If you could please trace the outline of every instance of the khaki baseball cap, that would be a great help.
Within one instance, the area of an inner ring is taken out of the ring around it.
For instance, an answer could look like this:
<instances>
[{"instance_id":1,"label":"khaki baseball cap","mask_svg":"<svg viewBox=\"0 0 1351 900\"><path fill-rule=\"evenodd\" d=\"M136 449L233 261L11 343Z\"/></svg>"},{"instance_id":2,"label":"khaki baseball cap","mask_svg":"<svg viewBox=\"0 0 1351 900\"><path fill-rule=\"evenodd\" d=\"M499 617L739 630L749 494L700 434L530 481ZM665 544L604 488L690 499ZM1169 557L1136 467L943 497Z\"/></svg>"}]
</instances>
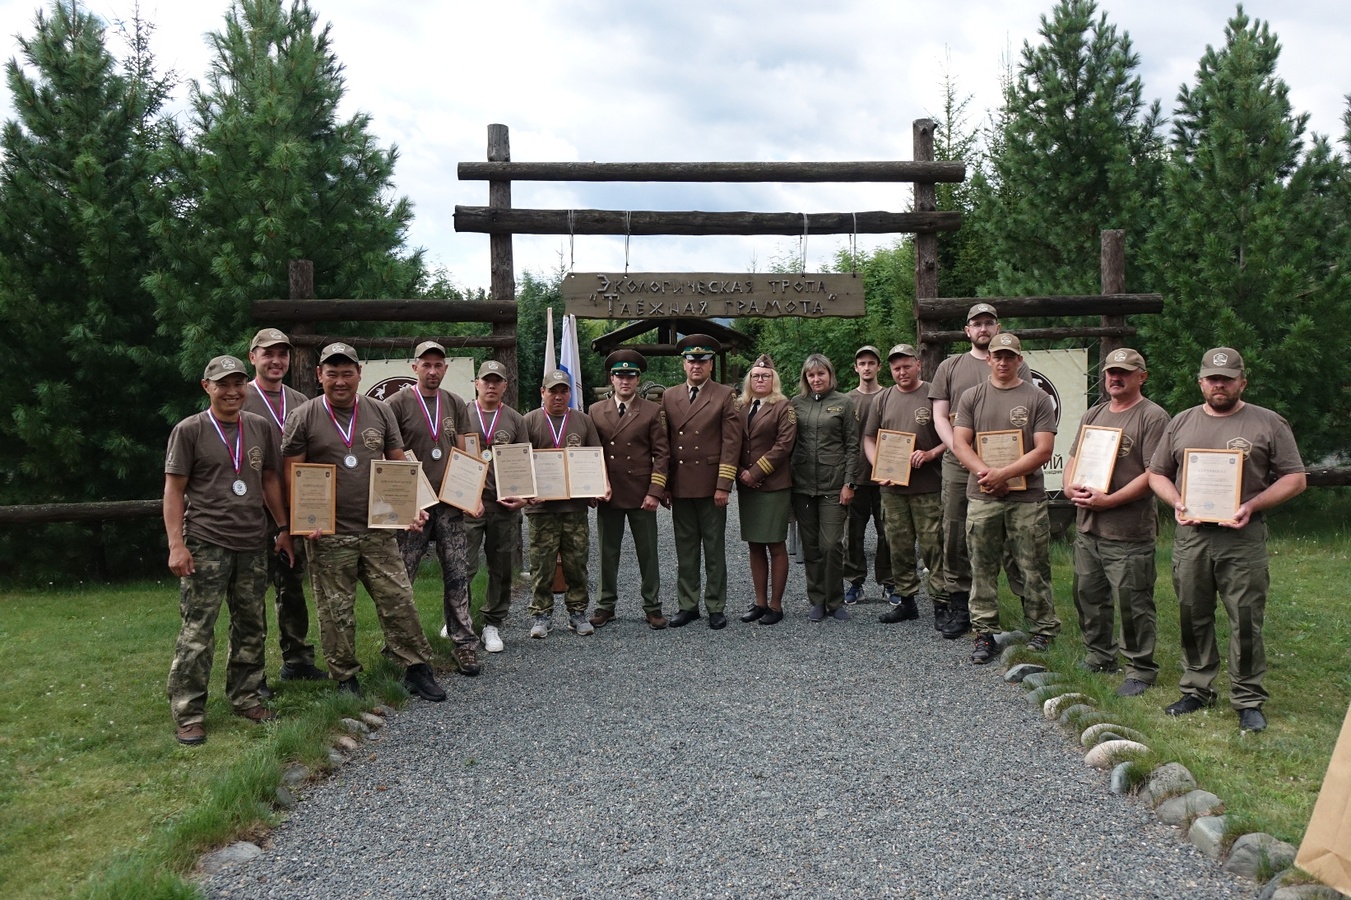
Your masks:
<instances>
[{"instance_id":1,"label":"khaki baseball cap","mask_svg":"<svg viewBox=\"0 0 1351 900\"><path fill-rule=\"evenodd\" d=\"M1219 376L1234 378L1241 378L1244 374L1244 362L1239 352L1226 346L1209 350L1204 354L1200 371L1198 377Z\"/></svg>"},{"instance_id":2,"label":"khaki baseball cap","mask_svg":"<svg viewBox=\"0 0 1351 900\"><path fill-rule=\"evenodd\" d=\"M1006 332L1002 332L994 337L991 341L988 348L990 353L994 353L1000 351L1010 351L1021 355L1022 352L1021 343L1018 337L1014 334Z\"/></svg>"},{"instance_id":3,"label":"khaki baseball cap","mask_svg":"<svg viewBox=\"0 0 1351 900\"><path fill-rule=\"evenodd\" d=\"M546 390L559 385L565 385L571 388L571 380L567 372L557 369L548 373L544 379L543 385Z\"/></svg>"},{"instance_id":4,"label":"khaki baseball cap","mask_svg":"<svg viewBox=\"0 0 1351 900\"><path fill-rule=\"evenodd\" d=\"M327 364L331 359L344 358L356 364L360 364L359 358L355 349L346 343L336 342L326 346L321 350L318 361L320 365Z\"/></svg>"},{"instance_id":5,"label":"khaki baseball cap","mask_svg":"<svg viewBox=\"0 0 1351 900\"><path fill-rule=\"evenodd\" d=\"M285 333L275 328L263 328L254 336L249 346L249 351L281 344L289 347L293 346Z\"/></svg>"},{"instance_id":6,"label":"khaki baseball cap","mask_svg":"<svg viewBox=\"0 0 1351 900\"><path fill-rule=\"evenodd\" d=\"M507 367L501 362L494 360L485 360L480 366L478 371L477 378L481 379L488 376L495 376L507 381Z\"/></svg>"},{"instance_id":7,"label":"khaki baseball cap","mask_svg":"<svg viewBox=\"0 0 1351 900\"><path fill-rule=\"evenodd\" d=\"M875 347L871 345L865 345L856 350L854 357L855 361L862 355L866 353L871 353L874 357L880 361L882 357L879 350Z\"/></svg>"},{"instance_id":8,"label":"khaki baseball cap","mask_svg":"<svg viewBox=\"0 0 1351 900\"><path fill-rule=\"evenodd\" d=\"M919 354L912 345L901 343L892 347L888 354L888 361L899 356L906 356L918 358Z\"/></svg>"},{"instance_id":9,"label":"khaki baseball cap","mask_svg":"<svg viewBox=\"0 0 1351 900\"><path fill-rule=\"evenodd\" d=\"M998 320L998 314L994 307L988 303L981 302L973 305L968 312L966 320L968 323L977 316L984 314L988 314Z\"/></svg>"},{"instance_id":10,"label":"khaki baseball cap","mask_svg":"<svg viewBox=\"0 0 1351 900\"><path fill-rule=\"evenodd\" d=\"M1104 360L1102 366L1103 372L1112 369L1121 369L1135 371L1146 371L1147 367L1144 358L1135 350L1128 348L1121 348L1109 354Z\"/></svg>"},{"instance_id":11,"label":"khaki baseball cap","mask_svg":"<svg viewBox=\"0 0 1351 900\"><path fill-rule=\"evenodd\" d=\"M214 358L207 364L203 376L203 380L218 381L232 375L246 376L245 364L235 356L223 355Z\"/></svg>"},{"instance_id":12,"label":"khaki baseball cap","mask_svg":"<svg viewBox=\"0 0 1351 900\"><path fill-rule=\"evenodd\" d=\"M432 352L438 353L443 357L447 355L445 348L440 344L432 340L428 340L420 343L415 347L413 355L415 359L420 358L427 353Z\"/></svg>"}]
</instances>

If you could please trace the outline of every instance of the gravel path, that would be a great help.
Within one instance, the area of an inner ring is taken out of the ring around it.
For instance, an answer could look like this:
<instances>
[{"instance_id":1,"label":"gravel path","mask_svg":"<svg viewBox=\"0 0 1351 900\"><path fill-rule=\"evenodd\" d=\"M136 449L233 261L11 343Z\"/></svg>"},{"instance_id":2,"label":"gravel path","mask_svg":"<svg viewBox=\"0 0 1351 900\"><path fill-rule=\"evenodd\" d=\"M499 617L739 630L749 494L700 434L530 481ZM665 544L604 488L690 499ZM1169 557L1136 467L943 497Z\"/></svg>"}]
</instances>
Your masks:
<instances>
[{"instance_id":1,"label":"gravel path","mask_svg":"<svg viewBox=\"0 0 1351 900\"><path fill-rule=\"evenodd\" d=\"M445 677L451 700L440 706L413 701L369 747L375 759L349 765L306 791L301 805L273 835L264 857L203 882L211 897L391 896L524 897L892 897L1218 898L1255 896L1255 885L1228 877L1137 803L1107 794L1105 774L1086 769L1065 735L1025 706L1021 690L1001 683L995 667L971 667L968 642L941 640L929 620L881 626L875 588L850 622L807 623L801 568L792 568L784 622L771 628L736 622L752 595L733 508L729 517L730 625L714 633L703 622L655 633L642 622L636 566L623 570L619 620L582 639L559 627L544 642L527 639L523 602L514 605L503 653L490 655L480 678ZM668 514L662 514L664 596L671 598L675 573Z\"/></svg>"}]
</instances>

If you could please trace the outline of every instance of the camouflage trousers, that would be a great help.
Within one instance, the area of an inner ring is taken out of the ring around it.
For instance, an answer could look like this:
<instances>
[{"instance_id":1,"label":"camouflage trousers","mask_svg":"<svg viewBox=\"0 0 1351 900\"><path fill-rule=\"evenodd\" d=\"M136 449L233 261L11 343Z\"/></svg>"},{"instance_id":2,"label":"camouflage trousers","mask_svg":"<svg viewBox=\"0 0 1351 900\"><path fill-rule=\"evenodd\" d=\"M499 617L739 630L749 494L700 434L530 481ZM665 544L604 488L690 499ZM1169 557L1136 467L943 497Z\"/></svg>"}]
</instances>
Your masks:
<instances>
[{"instance_id":1,"label":"camouflage trousers","mask_svg":"<svg viewBox=\"0 0 1351 900\"><path fill-rule=\"evenodd\" d=\"M1153 659L1156 641L1156 613L1154 590L1156 580L1155 545L1153 541L1124 541L1107 539L1079 531L1074 544L1074 599L1089 664L1106 665L1115 663L1118 652L1127 659L1127 677L1149 684L1155 684L1159 667ZM1114 619L1117 609L1120 615L1120 629L1115 628Z\"/></svg>"},{"instance_id":2,"label":"camouflage trousers","mask_svg":"<svg viewBox=\"0 0 1351 900\"><path fill-rule=\"evenodd\" d=\"M431 665L432 653L413 602L411 588L395 537L389 531L370 531L357 534L328 535L308 542L310 570L324 653L332 680L343 681L358 674L362 668L356 657L355 599L358 581L365 586L374 603L384 636L388 655L405 667L422 663Z\"/></svg>"},{"instance_id":3,"label":"camouflage trousers","mask_svg":"<svg viewBox=\"0 0 1351 900\"><path fill-rule=\"evenodd\" d=\"M466 555L467 544L463 516L459 510L445 503L439 503L428 510L429 518L421 532L401 531L396 534L410 584L415 582L419 565L433 540L441 569L443 584L443 614L448 635L457 647L466 647L478 651L479 642L473 628L469 602Z\"/></svg>"},{"instance_id":4,"label":"camouflage trousers","mask_svg":"<svg viewBox=\"0 0 1351 900\"><path fill-rule=\"evenodd\" d=\"M552 588L557 559L561 556L563 574L567 585L564 602L568 613L584 613L589 605L588 576L589 550L590 544L588 511L582 510L570 512L543 512L529 515L530 561L532 584L532 599L528 609L531 616L552 614L554 603Z\"/></svg>"},{"instance_id":5,"label":"camouflage trousers","mask_svg":"<svg viewBox=\"0 0 1351 900\"><path fill-rule=\"evenodd\" d=\"M855 490L853 499L848 507L847 526L844 542L843 577L853 585L861 586L865 582L867 574L867 563L864 546L866 529L871 521L878 538L874 562L874 575L876 583L889 588L894 586L891 549L885 535L885 510L884 493L879 485L859 484Z\"/></svg>"},{"instance_id":6,"label":"camouflage trousers","mask_svg":"<svg viewBox=\"0 0 1351 900\"><path fill-rule=\"evenodd\" d=\"M229 609L229 636L225 694L236 711L245 711L263 703L258 693L264 681L266 621L264 601L267 587L267 567L264 550L238 552L189 537L185 543L193 559L195 574L180 578L180 605L181 625L167 682L167 693L176 727L203 723L215 648L215 625L223 602Z\"/></svg>"},{"instance_id":7,"label":"camouflage trousers","mask_svg":"<svg viewBox=\"0 0 1351 900\"><path fill-rule=\"evenodd\" d=\"M904 494L883 491L881 500L886 543L890 544L890 558L893 563L895 592L905 597L914 596L923 586L931 600L946 603L948 596L944 589L941 499L939 493L919 494ZM928 572L927 584L922 586L913 562L917 542L921 557ZM897 565L896 560L906 563Z\"/></svg>"},{"instance_id":8,"label":"camouflage trousers","mask_svg":"<svg viewBox=\"0 0 1351 900\"><path fill-rule=\"evenodd\" d=\"M971 500L968 505L966 540L972 568L972 586L969 602L972 628L978 635L1000 631L998 599L998 575L1006 553L1011 554L1014 563L1023 576L1022 605L1029 633L1052 636L1058 633L1061 625L1054 606L1049 555L1050 531L1047 501L1025 502L1002 500Z\"/></svg>"},{"instance_id":9,"label":"camouflage trousers","mask_svg":"<svg viewBox=\"0 0 1351 900\"><path fill-rule=\"evenodd\" d=\"M519 510L508 510L494 501L485 501L485 514L482 518L465 517L464 524L466 535L466 582L471 584L479 569L480 547L486 559L488 575L485 595L481 608L483 624L501 628L509 612L513 585L515 550L520 541L521 514Z\"/></svg>"},{"instance_id":10,"label":"camouflage trousers","mask_svg":"<svg viewBox=\"0 0 1351 900\"><path fill-rule=\"evenodd\" d=\"M809 603L814 606L824 606L828 612L843 606L844 594L842 581L843 539L848 508L839 504L839 492L819 495L811 495L795 492L791 495L793 510L797 521L806 578L806 592Z\"/></svg>"},{"instance_id":11,"label":"camouflage trousers","mask_svg":"<svg viewBox=\"0 0 1351 900\"><path fill-rule=\"evenodd\" d=\"M305 668L315 663L315 648L308 640L309 619L307 602L304 591L305 570L303 553L298 553L293 566L288 567L272 549L278 530L269 532L267 557L268 579L275 591L275 607L278 625L278 638L283 666Z\"/></svg>"},{"instance_id":12,"label":"camouflage trousers","mask_svg":"<svg viewBox=\"0 0 1351 900\"><path fill-rule=\"evenodd\" d=\"M1181 692L1211 702L1217 696L1212 686L1221 666L1214 626L1217 594L1230 621L1228 671L1230 678L1230 705L1235 709L1260 707L1270 696L1263 685L1266 667L1263 627L1269 580L1268 555L1266 547L1267 529L1264 521L1256 521L1239 530L1213 526L1178 526L1175 537L1172 576L1179 603L1183 665Z\"/></svg>"},{"instance_id":13,"label":"camouflage trousers","mask_svg":"<svg viewBox=\"0 0 1351 900\"><path fill-rule=\"evenodd\" d=\"M954 460L949 462L950 453L945 453L942 464L942 484L941 493L943 513L942 532L944 587L948 595L959 592L968 593L972 590L972 565L968 551L966 523L969 503L966 493L969 472ZM1002 562L1012 593L1021 597L1025 595L1023 577L1017 568L1010 548L1005 548Z\"/></svg>"}]
</instances>

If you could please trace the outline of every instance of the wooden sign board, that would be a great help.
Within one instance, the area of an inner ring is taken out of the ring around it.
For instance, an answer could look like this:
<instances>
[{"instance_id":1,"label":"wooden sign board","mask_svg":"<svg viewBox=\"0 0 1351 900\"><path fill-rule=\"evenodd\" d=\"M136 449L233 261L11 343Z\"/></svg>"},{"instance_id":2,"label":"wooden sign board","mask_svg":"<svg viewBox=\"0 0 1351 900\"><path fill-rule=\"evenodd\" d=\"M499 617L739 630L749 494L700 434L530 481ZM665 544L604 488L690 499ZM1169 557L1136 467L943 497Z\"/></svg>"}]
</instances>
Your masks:
<instances>
[{"instance_id":1,"label":"wooden sign board","mask_svg":"<svg viewBox=\"0 0 1351 900\"><path fill-rule=\"evenodd\" d=\"M865 313L863 278L851 273L761 274L689 273L571 273L564 277L561 287L567 313L583 318L615 319L726 318L755 317L862 317Z\"/></svg>"}]
</instances>

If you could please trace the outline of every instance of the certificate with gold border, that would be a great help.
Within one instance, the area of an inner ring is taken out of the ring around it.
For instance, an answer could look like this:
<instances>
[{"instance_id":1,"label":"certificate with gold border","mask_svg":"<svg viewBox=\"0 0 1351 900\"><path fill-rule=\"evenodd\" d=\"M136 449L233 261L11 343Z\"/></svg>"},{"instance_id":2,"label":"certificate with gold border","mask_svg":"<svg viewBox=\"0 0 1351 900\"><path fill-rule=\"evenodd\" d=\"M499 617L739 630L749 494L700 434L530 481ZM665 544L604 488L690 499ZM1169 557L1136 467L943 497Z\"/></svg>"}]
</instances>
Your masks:
<instances>
[{"instance_id":1,"label":"certificate with gold border","mask_svg":"<svg viewBox=\"0 0 1351 900\"><path fill-rule=\"evenodd\" d=\"M481 503L490 463L476 454L472 455L453 447L449 457L440 490L439 499L448 504L471 514L475 512Z\"/></svg>"},{"instance_id":2,"label":"certificate with gold border","mask_svg":"<svg viewBox=\"0 0 1351 900\"><path fill-rule=\"evenodd\" d=\"M911 459L915 448L916 434L884 429L879 429L876 436L876 448L872 476L874 482L885 481L895 485L908 486L910 481L912 468Z\"/></svg>"},{"instance_id":3,"label":"certificate with gold border","mask_svg":"<svg viewBox=\"0 0 1351 900\"><path fill-rule=\"evenodd\" d=\"M1213 523L1233 521L1241 504L1243 454L1241 450L1188 449L1184 451L1180 494L1186 511L1181 514L1186 518Z\"/></svg>"},{"instance_id":4,"label":"certificate with gold border","mask_svg":"<svg viewBox=\"0 0 1351 900\"><path fill-rule=\"evenodd\" d=\"M984 464L993 468L1003 468L1013 463L1024 455L1023 432L1019 429L976 433L975 449ZM1009 479L1006 483L1010 491L1027 491L1027 476L1018 476Z\"/></svg>"},{"instance_id":5,"label":"certificate with gold border","mask_svg":"<svg viewBox=\"0 0 1351 900\"><path fill-rule=\"evenodd\" d=\"M1122 429L1101 426L1085 425L1081 429L1076 445L1073 470L1064 483L1081 485L1106 494L1109 490L1122 439Z\"/></svg>"},{"instance_id":6,"label":"certificate with gold border","mask_svg":"<svg viewBox=\"0 0 1351 900\"><path fill-rule=\"evenodd\" d=\"M291 466L289 482L290 515L289 530L292 535L308 535L318 530L321 534L330 535L336 533L336 466L327 464L296 463Z\"/></svg>"}]
</instances>

